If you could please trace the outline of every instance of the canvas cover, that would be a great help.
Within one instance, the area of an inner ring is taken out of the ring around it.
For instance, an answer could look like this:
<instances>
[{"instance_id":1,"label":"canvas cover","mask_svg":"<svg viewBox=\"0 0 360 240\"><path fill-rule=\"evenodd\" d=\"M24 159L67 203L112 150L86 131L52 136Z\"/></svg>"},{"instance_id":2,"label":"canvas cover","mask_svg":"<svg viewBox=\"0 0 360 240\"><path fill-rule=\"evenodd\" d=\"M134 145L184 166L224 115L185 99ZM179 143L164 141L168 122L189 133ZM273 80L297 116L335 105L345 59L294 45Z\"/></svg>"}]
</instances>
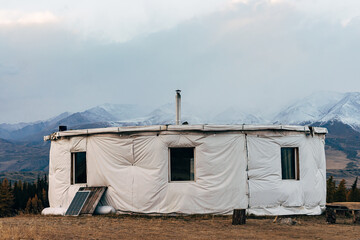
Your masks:
<instances>
[{"instance_id":1,"label":"canvas cover","mask_svg":"<svg viewBox=\"0 0 360 240\"><path fill-rule=\"evenodd\" d=\"M81 184L70 185L71 152L77 152L86 151L87 161L87 186L109 186L105 196L106 204L114 207L117 211L145 213L215 213L222 214L230 212L235 208L247 208L248 204L247 194L245 136L237 134L195 135L123 136L112 134L102 134L85 137L74 137L67 139L52 141L50 153L49 178L49 199L51 207L68 207L71 201ZM168 156L170 147L195 147L195 182L169 182L169 161Z\"/></svg>"},{"instance_id":2,"label":"canvas cover","mask_svg":"<svg viewBox=\"0 0 360 240\"><path fill-rule=\"evenodd\" d=\"M324 146L324 139L319 137L306 136L304 133L300 135L284 136L247 136L249 165L248 164L249 187L250 191L249 198L249 212L258 215L284 215L303 214L314 215L321 214L325 208L326 200L326 166ZM299 180L282 180L281 165L281 147L297 147L299 150Z\"/></svg>"},{"instance_id":3,"label":"canvas cover","mask_svg":"<svg viewBox=\"0 0 360 240\"><path fill-rule=\"evenodd\" d=\"M228 132L211 133L195 131L190 133L173 132L176 127L161 135L151 131L144 135L136 133L130 134L102 133L65 137L51 141L49 172L49 199L51 208L67 208L78 189L86 184L70 184L71 152L86 152L87 166L87 186L107 186L108 189L101 204L112 206L119 212L154 213L168 214L173 213L196 214L229 214L235 209L241 208L257 215L320 214L325 205L326 197L326 179L325 168L324 135L308 134L300 130L294 134L252 134ZM195 147L195 181L169 182L169 147ZM281 180L281 146L293 146L299 148L300 162L300 180ZM209 127L210 131L219 130L219 126Z\"/></svg>"}]
</instances>

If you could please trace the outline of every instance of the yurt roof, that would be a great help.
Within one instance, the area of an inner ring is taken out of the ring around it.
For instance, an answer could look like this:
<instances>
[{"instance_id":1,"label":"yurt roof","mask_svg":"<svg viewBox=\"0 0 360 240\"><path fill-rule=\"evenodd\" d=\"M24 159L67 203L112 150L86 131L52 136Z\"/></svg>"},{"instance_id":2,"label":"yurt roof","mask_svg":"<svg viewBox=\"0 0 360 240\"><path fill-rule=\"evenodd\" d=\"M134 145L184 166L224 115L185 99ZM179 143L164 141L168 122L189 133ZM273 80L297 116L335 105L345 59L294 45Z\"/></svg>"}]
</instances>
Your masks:
<instances>
[{"instance_id":1,"label":"yurt roof","mask_svg":"<svg viewBox=\"0 0 360 240\"><path fill-rule=\"evenodd\" d=\"M86 129L74 130L62 131L56 132L50 135L44 136L44 141L51 140L55 140L62 137L68 137L88 135L111 133L134 133L157 132L215 132L238 132L238 131L246 133L246 132L263 131L280 131L301 132L313 134L324 134L328 133L327 128L317 127L304 126L286 125L244 125L206 125L162 125L140 126L113 127L103 128Z\"/></svg>"}]
</instances>

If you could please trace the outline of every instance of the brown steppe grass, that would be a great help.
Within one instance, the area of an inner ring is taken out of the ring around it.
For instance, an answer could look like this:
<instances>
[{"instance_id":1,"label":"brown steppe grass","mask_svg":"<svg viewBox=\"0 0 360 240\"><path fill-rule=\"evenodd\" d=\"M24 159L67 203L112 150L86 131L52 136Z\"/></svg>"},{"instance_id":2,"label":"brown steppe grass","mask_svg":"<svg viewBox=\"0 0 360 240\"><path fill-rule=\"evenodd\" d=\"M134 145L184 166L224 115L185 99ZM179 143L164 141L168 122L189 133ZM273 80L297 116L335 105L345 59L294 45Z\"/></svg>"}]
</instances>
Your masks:
<instances>
[{"instance_id":1,"label":"brown steppe grass","mask_svg":"<svg viewBox=\"0 0 360 240\"><path fill-rule=\"evenodd\" d=\"M164 217L129 215L89 216L71 217L31 215L18 215L20 216L5 218L0 218L0 239L154 239L265 239L360 239L360 224L356 225L352 223L352 218L348 217L338 217L336 225L327 224L325 220L325 216L304 216L292 217L297 221L297 225L282 225L278 223L273 223L274 218L258 218L252 217L248 218L245 225L231 225L232 221L231 216L190 216Z\"/></svg>"}]
</instances>

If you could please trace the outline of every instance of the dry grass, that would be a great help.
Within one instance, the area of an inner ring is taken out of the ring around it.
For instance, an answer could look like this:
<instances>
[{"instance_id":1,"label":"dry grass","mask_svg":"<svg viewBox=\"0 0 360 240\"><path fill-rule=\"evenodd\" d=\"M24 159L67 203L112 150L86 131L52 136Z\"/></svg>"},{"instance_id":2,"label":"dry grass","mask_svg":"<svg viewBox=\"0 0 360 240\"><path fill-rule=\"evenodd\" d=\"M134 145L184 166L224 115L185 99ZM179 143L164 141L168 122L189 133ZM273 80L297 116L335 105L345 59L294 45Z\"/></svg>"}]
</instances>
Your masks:
<instances>
[{"instance_id":1,"label":"dry grass","mask_svg":"<svg viewBox=\"0 0 360 240\"><path fill-rule=\"evenodd\" d=\"M331 203L327 203L327 205L340 206L344 206L350 209L360 209L360 202L335 202Z\"/></svg>"},{"instance_id":2,"label":"dry grass","mask_svg":"<svg viewBox=\"0 0 360 240\"><path fill-rule=\"evenodd\" d=\"M118 216L60 217L50 216L28 215L24 215L10 218L0 218L0 238L3 239L360 239L360 225L355 225L351 223L351 218L344 218L337 219L337 224L333 225L325 224L325 216L303 216L297 218L298 224L291 226L273 223L273 218L252 218L248 219L246 225L241 225L235 226L231 225L231 217L211 216L164 217Z\"/></svg>"},{"instance_id":3,"label":"dry grass","mask_svg":"<svg viewBox=\"0 0 360 240\"><path fill-rule=\"evenodd\" d=\"M348 159L346 154L344 152L337 150L334 149L330 147L327 147L326 150L326 165L327 169L342 169L346 168L347 164L351 162L352 161Z\"/></svg>"}]
</instances>

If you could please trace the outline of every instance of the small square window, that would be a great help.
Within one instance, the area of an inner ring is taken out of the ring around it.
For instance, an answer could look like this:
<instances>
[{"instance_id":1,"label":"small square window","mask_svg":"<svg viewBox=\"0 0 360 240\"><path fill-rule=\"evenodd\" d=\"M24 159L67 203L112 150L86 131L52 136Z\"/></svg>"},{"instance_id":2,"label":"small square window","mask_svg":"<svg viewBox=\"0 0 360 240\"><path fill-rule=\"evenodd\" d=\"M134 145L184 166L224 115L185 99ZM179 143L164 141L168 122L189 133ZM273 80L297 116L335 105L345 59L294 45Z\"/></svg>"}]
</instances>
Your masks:
<instances>
[{"instance_id":1,"label":"small square window","mask_svg":"<svg viewBox=\"0 0 360 240\"><path fill-rule=\"evenodd\" d=\"M77 184L86 183L87 181L87 177L86 170L87 172L86 165L86 152L75 152L77 153L72 153L71 162L71 184Z\"/></svg>"},{"instance_id":2,"label":"small square window","mask_svg":"<svg viewBox=\"0 0 360 240\"><path fill-rule=\"evenodd\" d=\"M299 159L298 148L290 147L282 147L281 150L281 161L282 175L282 179L285 180L290 179L299 180Z\"/></svg>"},{"instance_id":3,"label":"small square window","mask_svg":"<svg viewBox=\"0 0 360 240\"><path fill-rule=\"evenodd\" d=\"M169 156L170 154L170 181L194 181L194 149L196 148L170 148L169 151L170 151Z\"/></svg>"}]
</instances>

